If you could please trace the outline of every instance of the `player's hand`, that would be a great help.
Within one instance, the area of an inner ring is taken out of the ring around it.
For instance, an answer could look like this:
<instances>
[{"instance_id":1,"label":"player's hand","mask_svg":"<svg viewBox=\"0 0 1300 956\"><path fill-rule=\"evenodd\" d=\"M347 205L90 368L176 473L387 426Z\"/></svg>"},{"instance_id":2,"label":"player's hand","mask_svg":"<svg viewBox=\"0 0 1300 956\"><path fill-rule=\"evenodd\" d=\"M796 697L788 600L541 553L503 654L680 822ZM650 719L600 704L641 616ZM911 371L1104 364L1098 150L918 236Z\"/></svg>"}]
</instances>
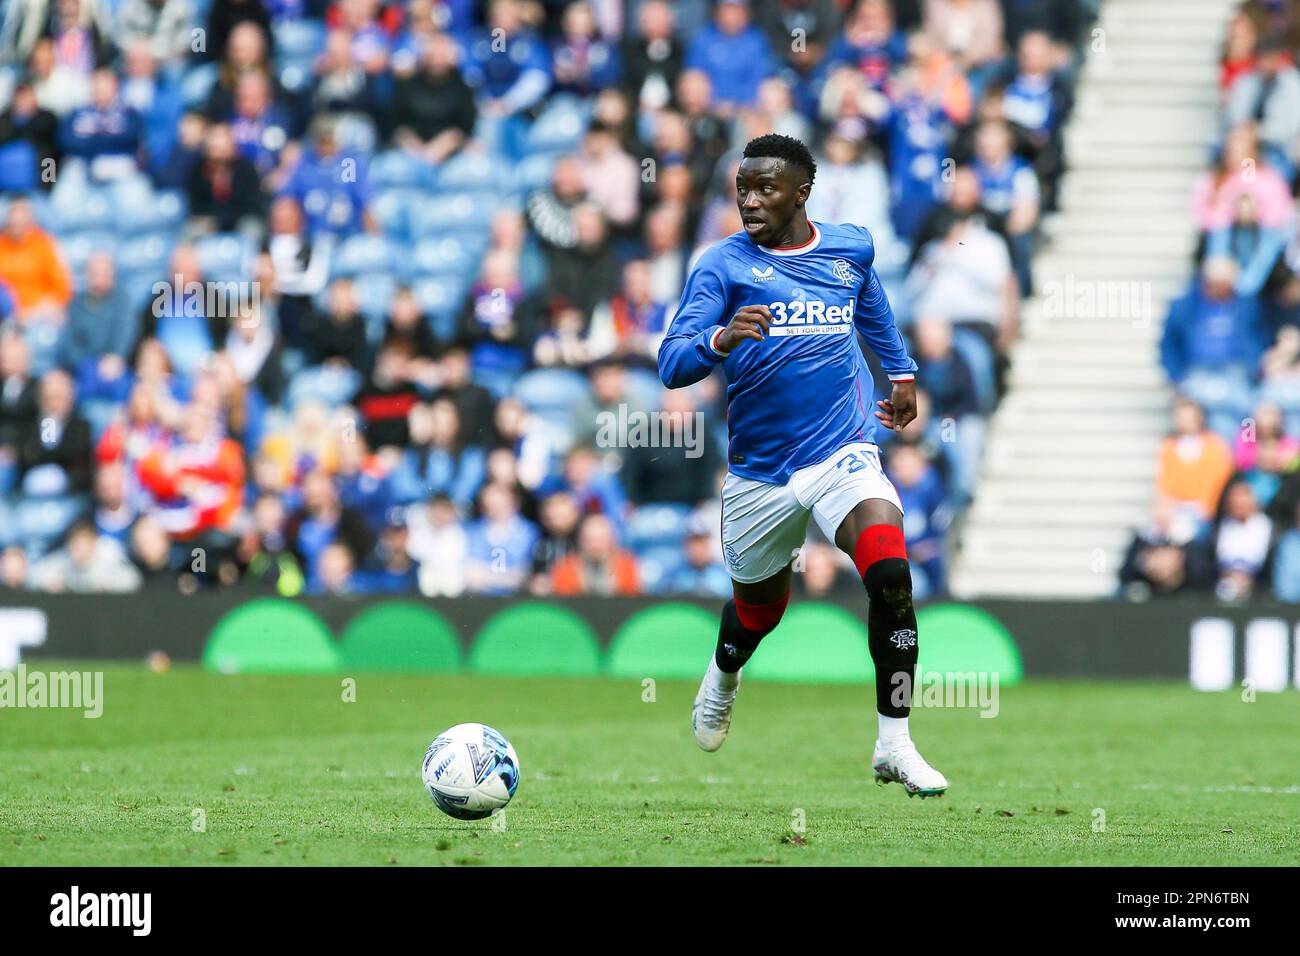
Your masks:
<instances>
[{"instance_id":1,"label":"player's hand","mask_svg":"<svg viewBox=\"0 0 1300 956\"><path fill-rule=\"evenodd\" d=\"M875 411L875 416L887 427L899 433L916 418L916 397L915 382L900 382L894 383L890 399L877 401L877 405L884 411Z\"/></svg>"},{"instance_id":2,"label":"player's hand","mask_svg":"<svg viewBox=\"0 0 1300 956\"><path fill-rule=\"evenodd\" d=\"M724 352L732 352L744 339L753 339L761 342L767 333L772 318L769 308L764 305L750 305L739 308L723 332L718 336L717 347Z\"/></svg>"}]
</instances>

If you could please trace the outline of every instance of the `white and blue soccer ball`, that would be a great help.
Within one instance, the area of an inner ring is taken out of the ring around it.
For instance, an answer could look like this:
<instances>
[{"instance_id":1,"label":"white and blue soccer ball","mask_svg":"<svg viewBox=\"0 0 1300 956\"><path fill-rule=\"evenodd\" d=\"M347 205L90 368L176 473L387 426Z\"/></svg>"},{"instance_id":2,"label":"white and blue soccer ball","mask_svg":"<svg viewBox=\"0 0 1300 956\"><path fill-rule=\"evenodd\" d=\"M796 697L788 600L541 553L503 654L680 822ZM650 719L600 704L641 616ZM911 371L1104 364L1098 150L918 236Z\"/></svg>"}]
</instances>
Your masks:
<instances>
[{"instance_id":1,"label":"white and blue soccer ball","mask_svg":"<svg viewBox=\"0 0 1300 956\"><path fill-rule=\"evenodd\" d=\"M483 819L504 808L512 798L519 782L519 761L513 746L495 729L479 723L461 723L439 734L426 751L422 769L424 785L433 801L442 811L455 818L465 820Z\"/></svg>"}]
</instances>

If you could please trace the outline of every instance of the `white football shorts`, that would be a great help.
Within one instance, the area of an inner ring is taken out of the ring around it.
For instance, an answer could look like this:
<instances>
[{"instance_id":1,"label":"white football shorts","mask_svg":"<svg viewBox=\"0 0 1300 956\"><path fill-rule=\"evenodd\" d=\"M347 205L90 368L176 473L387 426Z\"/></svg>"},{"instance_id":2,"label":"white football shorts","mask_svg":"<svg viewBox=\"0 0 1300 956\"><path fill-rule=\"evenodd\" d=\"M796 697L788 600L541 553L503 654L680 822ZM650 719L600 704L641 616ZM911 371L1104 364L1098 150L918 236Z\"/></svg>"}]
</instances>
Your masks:
<instances>
[{"instance_id":1,"label":"white football shorts","mask_svg":"<svg viewBox=\"0 0 1300 956\"><path fill-rule=\"evenodd\" d=\"M727 473L722 490L722 543L725 562L732 580L751 584L772 576L794 560L805 541L810 513L829 541L834 542L835 534L843 519L863 500L881 498L903 511L896 489L882 471L879 448L873 443L855 443L843 446L825 460L794 472L785 486L763 482Z\"/></svg>"}]
</instances>

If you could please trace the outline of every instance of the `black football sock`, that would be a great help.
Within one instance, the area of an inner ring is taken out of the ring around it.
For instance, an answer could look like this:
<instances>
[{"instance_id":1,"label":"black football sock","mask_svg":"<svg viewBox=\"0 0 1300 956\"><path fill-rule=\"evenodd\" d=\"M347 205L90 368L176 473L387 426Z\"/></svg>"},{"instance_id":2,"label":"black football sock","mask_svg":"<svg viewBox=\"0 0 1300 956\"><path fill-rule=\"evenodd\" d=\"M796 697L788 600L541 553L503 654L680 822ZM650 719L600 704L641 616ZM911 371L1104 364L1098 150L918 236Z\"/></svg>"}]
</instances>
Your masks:
<instances>
[{"instance_id":1,"label":"black football sock","mask_svg":"<svg viewBox=\"0 0 1300 956\"><path fill-rule=\"evenodd\" d=\"M727 601L722 613L718 640L715 653L715 660L719 669L726 673L736 673L747 662L767 632L752 631L742 625L737 614L735 599Z\"/></svg>"},{"instance_id":2,"label":"black football sock","mask_svg":"<svg viewBox=\"0 0 1300 956\"><path fill-rule=\"evenodd\" d=\"M875 668L876 693L878 713L887 717L901 718L909 716L918 653L917 638L917 621L912 599L912 586L908 561L902 558L890 557L874 561L862 576L869 598L868 621L869 648Z\"/></svg>"}]
</instances>

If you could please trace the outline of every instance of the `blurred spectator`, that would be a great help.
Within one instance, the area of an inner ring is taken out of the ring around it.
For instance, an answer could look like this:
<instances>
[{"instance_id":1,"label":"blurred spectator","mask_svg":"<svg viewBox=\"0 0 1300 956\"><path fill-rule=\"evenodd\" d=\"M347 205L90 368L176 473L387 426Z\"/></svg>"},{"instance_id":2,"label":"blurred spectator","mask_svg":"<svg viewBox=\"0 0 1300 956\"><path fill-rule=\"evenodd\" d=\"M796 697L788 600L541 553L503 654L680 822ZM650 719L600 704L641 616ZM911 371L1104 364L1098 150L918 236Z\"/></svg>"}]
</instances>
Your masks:
<instances>
[{"instance_id":1,"label":"blurred spectator","mask_svg":"<svg viewBox=\"0 0 1300 956\"><path fill-rule=\"evenodd\" d=\"M637 12L637 28L629 32L622 58L624 63L624 86L639 106L651 110L664 108L669 102L675 80L680 74L684 53L677 34L673 6L665 0L644 0Z\"/></svg>"},{"instance_id":2,"label":"blurred spectator","mask_svg":"<svg viewBox=\"0 0 1300 956\"><path fill-rule=\"evenodd\" d=\"M230 126L214 123L207 131L202 159L191 168L188 181L188 196L191 215L196 218L195 231L212 231L227 232L239 230L256 234L259 230L262 211L262 193L258 172L250 161L236 152L236 144Z\"/></svg>"},{"instance_id":3,"label":"blurred spectator","mask_svg":"<svg viewBox=\"0 0 1300 956\"><path fill-rule=\"evenodd\" d=\"M212 3L208 11L206 26L206 53L208 58L219 61L225 56L228 39L237 25L247 22L258 28L269 45L271 38L271 17L267 7L273 8L284 17L292 18L293 2L281 2L277 0L226 0L220 3Z\"/></svg>"},{"instance_id":4,"label":"blurred spectator","mask_svg":"<svg viewBox=\"0 0 1300 956\"><path fill-rule=\"evenodd\" d=\"M816 187L806 205L808 215L814 220L833 223L851 223L865 227L870 231L876 247L875 267L879 271L897 268L906 254L906 246L897 240L889 216L889 182L887 172L877 156L863 153L863 142L833 131L825 139L823 153L818 159Z\"/></svg>"},{"instance_id":5,"label":"blurred spectator","mask_svg":"<svg viewBox=\"0 0 1300 956\"><path fill-rule=\"evenodd\" d=\"M577 550L568 554L557 562L552 573L552 591L559 596L596 595L634 596L640 593L639 573L635 557L629 552L618 547L614 526L605 515L591 514L583 519L579 527Z\"/></svg>"},{"instance_id":6,"label":"blurred spectator","mask_svg":"<svg viewBox=\"0 0 1300 956\"><path fill-rule=\"evenodd\" d=\"M556 92L588 96L616 83L620 77L621 67L617 48L599 36L591 4L580 0L567 4L562 16L562 35L554 46L552 55Z\"/></svg>"},{"instance_id":7,"label":"blurred spectator","mask_svg":"<svg viewBox=\"0 0 1300 956\"><path fill-rule=\"evenodd\" d=\"M414 487L413 482L418 482L422 493L446 493L459 509L468 509L486 476L486 452L482 446L473 442L462 432L460 416L456 406L449 398L438 398L428 405L415 405L410 413L409 434L412 447L404 456L405 483Z\"/></svg>"},{"instance_id":8,"label":"blurred spectator","mask_svg":"<svg viewBox=\"0 0 1300 956\"><path fill-rule=\"evenodd\" d=\"M922 450L915 444L897 442L890 447L885 473L894 484L903 507L908 556L913 568L913 592L921 600L946 593L945 554L945 533L951 518L942 481Z\"/></svg>"},{"instance_id":9,"label":"blurred spectator","mask_svg":"<svg viewBox=\"0 0 1300 956\"><path fill-rule=\"evenodd\" d=\"M120 102L118 76L112 69L104 68L95 71L92 79L90 104L73 111L64 119L60 132L60 146L66 157L74 157L85 161L90 177L98 182L120 179L137 172L138 154L142 146L143 128L142 119L136 111Z\"/></svg>"},{"instance_id":10,"label":"blurred spectator","mask_svg":"<svg viewBox=\"0 0 1300 956\"><path fill-rule=\"evenodd\" d=\"M302 348L307 345L306 329L310 325L311 299L326 287L329 277L329 262L334 243L328 233L314 238L308 232L301 204L292 196L276 197L271 205L265 249L273 262L274 291L279 294L279 330L288 346Z\"/></svg>"},{"instance_id":11,"label":"blurred spectator","mask_svg":"<svg viewBox=\"0 0 1300 956\"><path fill-rule=\"evenodd\" d=\"M184 540L213 529L225 530L230 527L242 502L246 477L243 450L235 440L221 437L215 430L212 413L196 403L186 407L180 429L171 441L159 445L144 455L139 464L139 478L158 504L152 515L172 537Z\"/></svg>"},{"instance_id":12,"label":"blurred spectator","mask_svg":"<svg viewBox=\"0 0 1300 956\"><path fill-rule=\"evenodd\" d=\"M1256 137L1248 125L1234 129L1226 138L1217 165L1198 178L1193 195L1193 213L1201 231L1213 232L1230 226L1238 211L1239 196L1246 193L1254 198L1255 217L1266 228L1276 228L1288 221L1292 214L1290 191L1285 178L1273 166L1256 155Z\"/></svg>"},{"instance_id":13,"label":"blurred spectator","mask_svg":"<svg viewBox=\"0 0 1300 956\"><path fill-rule=\"evenodd\" d=\"M1187 513L1195 522L1208 522L1216 512L1221 493L1233 470L1231 454L1222 438L1206 429L1203 411L1194 401L1180 397L1175 400L1172 414L1173 432L1163 440L1158 453L1156 472L1156 492L1172 502L1180 514Z\"/></svg>"},{"instance_id":14,"label":"blurred spectator","mask_svg":"<svg viewBox=\"0 0 1300 956\"><path fill-rule=\"evenodd\" d=\"M948 53L962 70L970 76L973 83L987 81L992 70L998 66L1005 53L1002 12L997 0L926 0L923 4L925 32L938 47Z\"/></svg>"},{"instance_id":15,"label":"blurred spectator","mask_svg":"<svg viewBox=\"0 0 1300 956\"><path fill-rule=\"evenodd\" d=\"M296 198L306 214L309 232L324 231L340 236L347 236L363 230L374 232L379 230L369 208L371 199L366 166L363 159L341 152L337 137L337 119L323 114L313 120L310 132L311 146L304 152L290 174L282 193Z\"/></svg>"},{"instance_id":16,"label":"blurred spectator","mask_svg":"<svg viewBox=\"0 0 1300 956\"><path fill-rule=\"evenodd\" d=\"M918 366L917 380L929 396L932 413L942 432L940 446L946 456L958 504L964 504L972 495L983 448L984 422L981 416L980 399L969 364L953 345L953 329L942 317L924 317L917 320L911 331L915 346L914 356Z\"/></svg>"},{"instance_id":17,"label":"blurred spectator","mask_svg":"<svg viewBox=\"0 0 1300 956\"><path fill-rule=\"evenodd\" d=\"M88 593L127 592L137 590L141 582L140 573L128 559L124 548L117 540L99 535L92 521L80 519L69 530L64 545L31 566L29 580L36 589L57 592Z\"/></svg>"},{"instance_id":18,"label":"blurred spectator","mask_svg":"<svg viewBox=\"0 0 1300 956\"><path fill-rule=\"evenodd\" d=\"M1254 70L1256 65L1256 49L1258 41L1258 32L1252 20L1242 12L1232 17L1222 55L1219 82L1220 91L1225 102L1238 77Z\"/></svg>"},{"instance_id":19,"label":"blurred spectator","mask_svg":"<svg viewBox=\"0 0 1300 956\"><path fill-rule=\"evenodd\" d=\"M364 374L368 366L366 331L355 287L350 279L338 278L330 285L327 312L323 315L314 310L305 317L304 337L309 359L314 364L332 364L351 368Z\"/></svg>"},{"instance_id":20,"label":"blurred spectator","mask_svg":"<svg viewBox=\"0 0 1300 956\"><path fill-rule=\"evenodd\" d=\"M219 119L229 123L239 154L250 162L271 188L283 181L290 171L292 150L287 149L290 120L286 112L275 101L271 79L259 72L249 72L240 77L236 83L233 113Z\"/></svg>"},{"instance_id":21,"label":"blurred spectator","mask_svg":"<svg viewBox=\"0 0 1300 956\"><path fill-rule=\"evenodd\" d=\"M1239 431L1233 453L1235 469L1249 486L1262 507L1267 507L1280 486L1283 474L1290 472L1300 456L1300 440L1285 434L1283 413L1277 405L1263 402L1255 410L1253 415Z\"/></svg>"},{"instance_id":22,"label":"blurred spectator","mask_svg":"<svg viewBox=\"0 0 1300 956\"><path fill-rule=\"evenodd\" d=\"M647 261L638 259L627 262L622 269L623 281L621 290L607 301L597 306L593 314L588 341L591 357L597 359L611 356L630 365L639 365L654 370L657 366L657 349L670 323L675 304L653 300L650 271Z\"/></svg>"},{"instance_id":23,"label":"blurred spectator","mask_svg":"<svg viewBox=\"0 0 1300 956\"><path fill-rule=\"evenodd\" d=\"M353 36L348 30L339 28L328 31L324 51L315 64L311 95L311 110L320 113L372 115L378 111L380 98L375 75L359 60L353 58Z\"/></svg>"},{"instance_id":24,"label":"blurred spectator","mask_svg":"<svg viewBox=\"0 0 1300 956\"><path fill-rule=\"evenodd\" d=\"M341 542L330 542L323 548L316 563L316 571L307 578L306 593L314 595L348 595L358 590L355 569L356 561L351 550Z\"/></svg>"},{"instance_id":25,"label":"blurred spectator","mask_svg":"<svg viewBox=\"0 0 1300 956\"><path fill-rule=\"evenodd\" d=\"M993 213L1002 217L1018 278L1021 295L1027 297L1033 293L1030 269L1034 237L1038 224L1040 191L1038 179L1031 168L1012 152L1012 134L1007 123L989 122L981 125L976 134L974 171L979 180L981 203Z\"/></svg>"},{"instance_id":26,"label":"blurred spectator","mask_svg":"<svg viewBox=\"0 0 1300 956\"><path fill-rule=\"evenodd\" d=\"M715 111L724 116L730 116L740 107L754 105L760 83L775 71L776 63L766 37L760 29L752 24L748 0L720 0L715 7L712 22L694 35L687 50L684 65L688 68L701 70L708 75L712 86Z\"/></svg>"},{"instance_id":27,"label":"blurred spectator","mask_svg":"<svg viewBox=\"0 0 1300 956\"><path fill-rule=\"evenodd\" d=\"M55 241L36 225L30 203L24 199L11 203L6 213L4 230L0 237L0 281L6 285L14 300L18 321L23 322L35 313L62 313L73 295L72 280L60 256Z\"/></svg>"},{"instance_id":28,"label":"blurred spectator","mask_svg":"<svg viewBox=\"0 0 1300 956\"><path fill-rule=\"evenodd\" d=\"M1259 221L1256 200L1252 194L1242 193L1237 197L1237 209L1231 224L1210 234L1206 241L1206 255L1211 256L1224 256L1232 258L1237 265L1238 274L1234 289L1240 296L1247 297L1259 295L1273 272L1294 228L1292 222L1280 228L1265 228Z\"/></svg>"},{"instance_id":29,"label":"blurred spectator","mask_svg":"<svg viewBox=\"0 0 1300 956\"><path fill-rule=\"evenodd\" d=\"M7 545L0 554L0 590L26 590L29 586L29 571L27 555L23 548L18 545Z\"/></svg>"},{"instance_id":30,"label":"blurred spectator","mask_svg":"<svg viewBox=\"0 0 1300 956\"><path fill-rule=\"evenodd\" d=\"M268 56L270 48L269 38L255 22L244 21L237 24L231 29L218 70L216 80L209 91L203 111L208 118L215 121L225 120L234 112L236 88L240 78L251 73L261 73L275 87L275 72Z\"/></svg>"},{"instance_id":31,"label":"blurred spectator","mask_svg":"<svg viewBox=\"0 0 1300 956\"><path fill-rule=\"evenodd\" d=\"M56 495L86 493L92 488L92 438L89 424L75 411L75 390L71 377L60 368L45 374L40 380L37 416L31 423L19 447L19 469L24 493L31 495Z\"/></svg>"},{"instance_id":32,"label":"blurred spectator","mask_svg":"<svg viewBox=\"0 0 1300 956\"><path fill-rule=\"evenodd\" d=\"M38 387L30 372L30 349L21 336L12 331L0 332L0 492L7 492L18 476L20 447L32 422L37 418L38 403L37 399Z\"/></svg>"},{"instance_id":33,"label":"blurred spectator","mask_svg":"<svg viewBox=\"0 0 1300 956\"><path fill-rule=\"evenodd\" d=\"M546 595L551 593L554 569L561 560L577 550L577 531L581 514L573 497L565 492L555 492L544 499L539 507L540 535L534 547L528 588L532 594Z\"/></svg>"},{"instance_id":34,"label":"blurred spectator","mask_svg":"<svg viewBox=\"0 0 1300 956\"><path fill-rule=\"evenodd\" d=\"M667 575L656 590L662 593L690 595L701 597L726 598L733 592L731 579L723 563L716 557L712 543L713 530L704 522L693 518L688 527L683 547L684 562Z\"/></svg>"},{"instance_id":35,"label":"blurred spectator","mask_svg":"<svg viewBox=\"0 0 1300 956\"><path fill-rule=\"evenodd\" d=\"M135 41L145 41L156 60L165 63L182 60L191 52L192 32L195 21L194 7L189 0L125 0L119 15L116 41L122 45Z\"/></svg>"},{"instance_id":36,"label":"blurred spectator","mask_svg":"<svg viewBox=\"0 0 1300 956\"><path fill-rule=\"evenodd\" d=\"M1056 209L1056 185L1064 166L1064 151L1060 134L1063 122L1072 107L1072 93L1068 82L1056 67L1057 55L1048 32L1032 30L1021 35L1017 41L1016 63L1002 94L1002 106L1004 118L1014 123L1027 133L1027 143L1034 166L1044 187L1043 208L1050 210Z\"/></svg>"},{"instance_id":37,"label":"blurred spectator","mask_svg":"<svg viewBox=\"0 0 1300 956\"><path fill-rule=\"evenodd\" d=\"M419 399L418 391L410 380L408 371L411 358L408 346L387 343L379 350L371 373L352 400L363 422L368 443L375 448L390 446L405 447L410 441L408 415Z\"/></svg>"},{"instance_id":38,"label":"blurred spectator","mask_svg":"<svg viewBox=\"0 0 1300 956\"><path fill-rule=\"evenodd\" d=\"M1249 484L1243 481L1233 481L1224 493L1223 512L1215 539L1215 551L1218 574L1216 593L1221 599L1230 601L1243 600L1250 597L1263 570L1269 552L1272 534L1272 522L1261 511Z\"/></svg>"},{"instance_id":39,"label":"blurred spectator","mask_svg":"<svg viewBox=\"0 0 1300 956\"><path fill-rule=\"evenodd\" d=\"M27 193L38 187L47 191L53 184L53 162L62 155L58 140L58 119L51 111L42 107L37 99L36 90L28 78L22 77L16 82L8 106L0 115L0 192L9 191Z\"/></svg>"},{"instance_id":40,"label":"blurred spectator","mask_svg":"<svg viewBox=\"0 0 1300 956\"><path fill-rule=\"evenodd\" d=\"M1222 402L1231 396L1247 393L1258 372L1267 343L1260 319L1257 299L1238 296L1234 288L1237 275L1237 264L1228 257L1210 257L1203 263L1201 280L1186 294L1171 304L1161 340L1161 361L1169 381L1192 398L1205 402Z\"/></svg>"},{"instance_id":41,"label":"blurred spectator","mask_svg":"<svg viewBox=\"0 0 1300 956\"><path fill-rule=\"evenodd\" d=\"M395 508L385 520L375 549L353 578L353 586L358 592L388 594L413 592L416 588L419 580L419 566L410 553L408 547L410 536L404 511Z\"/></svg>"},{"instance_id":42,"label":"blurred spectator","mask_svg":"<svg viewBox=\"0 0 1300 956\"><path fill-rule=\"evenodd\" d=\"M436 493L424 506L407 509L411 531L407 546L409 552L419 563L418 579L420 593L427 597L456 597L464 591L468 543L468 539L451 498L444 493Z\"/></svg>"},{"instance_id":43,"label":"blurred spectator","mask_svg":"<svg viewBox=\"0 0 1300 956\"><path fill-rule=\"evenodd\" d=\"M469 350L462 344L452 343L445 348L437 361L437 374L438 388L433 397L449 399L460 413L461 431L467 441L480 445L487 445L493 440L496 430L493 423L494 411L494 399L486 388L472 380L472 368Z\"/></svg>"},{"instance_id":44,"label":"blurred spectator","mask_svg":"<svg viewBox=\"0 0 1300 956\"><path fill-rule=\"evenodd\" d=\"M481 501L483 517L469 525L465 579L467 590L473 593L496 595L512 593L523 585L529 572L538 534L537 528L519 515L517 498L513 490L499 485L493 485L486 488Z\"/></svg>"},{"instance_id":45,"label":"blurred spectator","mask_svg":"<svg viewBox=\"0 0 1300 956\"><path fill-rule=\"evenodd\" d=\"M302 507L289 518L286 527L286 534L309 582L315 582L318 589L324 586L341 586L340 581L346 581L357 564L373 549L376 537L359 511L341 504L336 489L328 473L319 467L307 474L302 481ZM346 575L341 575L342 567L337 555L331 559L331 568L321 568L326 549L333 544L342 545L347 551L351 560ZM328 585L321 584L326 571L330 572Z\"/></svg>"},{"instance_id":46,"label":"blurred spectator","mask_svg":"<svg viewBox=\"0 0 1300 956\"><path fill-rule=\"evenodd\" d=\"M283 500L275 494L263 494L254 503L250 522L241 539L240 556L244 567L243 580L245 584L265 588L273 588L281 597L292 597L301 593L304 586L303 575L297 558L292 552L287 532L287 516Z\"/></svg>"},{"instance_id":47,"label":"blurred spectator","mask_svg":"<svg viewBox=\"0 0 1300 956\"><path fill-rule=\"evenodd\" d=\"M141 516L127 531L126 540L121 542L127 546L129 559L140 576L141 588L145 590L162 589L175 591L178 584L178 573L173 561L171 542L167 534L157 523L147 516Z\"/></svg>"},{"instance_id":48,"label":"blurred spectator","mask_svg":"<svg viewBox=\"0 0 1300 956\"><path fill-rule=\"evenodd\" d=\"M469 40L462 72L476 92L485 136L494 149L514 160L523 157L526 123L522 114L536 105L552 86L552 64L544 41L528 28L523 18L523 5L517 0L490 0L487 9L486 26Z\"/></svg>"},{"instance_id":49,"label":"blurred spectator","mask_svg":"<svg viewBox=\"0 0 1300 956\"><path fill-rule=\"evenodd\" d=\"M802 547L796 560L796 570L802 572L794 576L794 584L806 598L819 599L854 594L861 588L861 580L855 575L851 563L846 572L845 565L846 557L833 546L823 540L807 541Z\"/></svg>"},{"instance_id":50,"label":"blurred spectator","mask_svg":"<svg viewBox=\"0 0 1300 956\"><path fill-rule=\"evenodd\" d=\"M80 378L82 367L97 368L100 379L113 380L123 374L139 333L138 317L128 308L127 298L118 284L112 255L105 251L97 251L87 259L85 289L73 298L68 310L68 319L60 338L59 361L64 367L75 370Z\"/></svg>"},{"instance_id":51,"label":"blurred spectator","mask_svg":"<svg viewBox=\"0 0 1300 956\"><path fill-rule=\"evenodd\" d=\"M613 131L600 126L592 126L587 132L578 158L579 168L586 191L587 198L598 206L608 221L615 227L626 227L636 219L638 212L639 167L635 159L623 151ZM586 6L580 3L574 7Z\"/></svg>"},{"instance_id":52,"label":"blurred spectator","mask_svg":"<svg viewBox=\"0 0 1300 956\"><path fill-rule=\"evenodd\" d=\"M636 505L658 502L695 505L708 495L712 477L721 463L721 457L707 428L704 414L698 409L694 389L675 389L665 393L662 408L647 430L653 439L635 444L627 450L619 476L630 501Z\"/></svg>"},{"instance_id":53,"label":"blurred spectator","mask_svg":"<svg viewBox=\"0 0 1300 956\"><path fill-rule=\"evenodd\" d=\"M113 538L125 544L132 525L136 522L136 511L127 498L126 469L120 464L109 464L100 467L94 477L94 488L95 498L93 518L97 531L102 535Z\"/></svg>"},{"instance_id":54,"label":"blurred spectator","mask_svg":"<svg viewBox=\"0 0 1300 956\"><path fill-rule=\"evenodd\" d=\"M1289 177L1295 168L1297 140L1300 136L1300 74L1292 58L1292 53L1278 37L1267 36L1257 46L1254 68L1240 75L1230 88L1225 113L1225 120L1231 128L1252 120L1257 124L1260 143L1268 162Z\"/></svg>"},{"instance_id":55,"label":"blurred spectator","mask_svg":"<svg viewBox=\"0 0 1300 956\"><path fill-rule=\"evenodd\" d=\"M1208 551L1197 538L1198 523L1187 514L1178 510L1172 501L1159 497L1153 507L1151 524L1137 531L1126 553L1119 575L1124 595L1134 600L1209 587L1213 579L1213 568Z\"/></svg>"},{"instance_id":56,"label":"blurred spectator","mask_svg":"<svg viewBox=\"0 0 1300 956\"><path fill-rule=\"evenodd\" d=\"M454 41L440 32L429 39L423 51L420 70L395 80L391 109L394 144L430 163L441 163L459 149L472 132L476 117L476 109L472 92L457 68L458 50Z\"/></svg>"}]
</instances>

